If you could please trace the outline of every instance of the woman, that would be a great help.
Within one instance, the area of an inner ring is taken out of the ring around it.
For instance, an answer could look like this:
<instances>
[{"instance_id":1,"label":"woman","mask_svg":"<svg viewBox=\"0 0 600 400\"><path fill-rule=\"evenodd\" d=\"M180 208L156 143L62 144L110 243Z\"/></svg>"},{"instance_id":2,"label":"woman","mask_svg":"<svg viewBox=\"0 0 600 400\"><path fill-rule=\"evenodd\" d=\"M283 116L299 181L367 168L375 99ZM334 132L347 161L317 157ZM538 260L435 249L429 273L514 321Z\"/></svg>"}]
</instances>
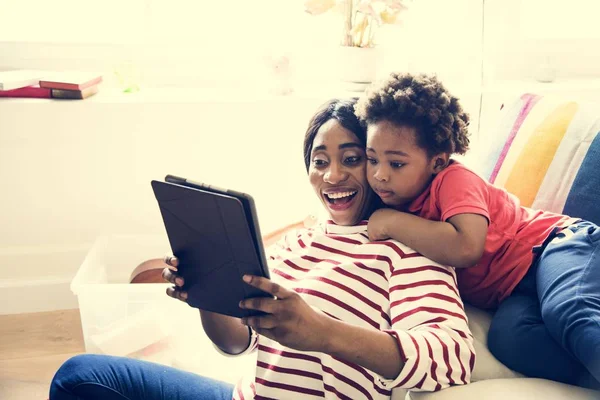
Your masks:
<instances>
[{"instance_id":1,"label":"woman","mask_svg":"<svg viewBox=\"0 0 600 400\"><path fill-rule=\"evenodd\" d=\"M474 364L474 349L462 303L458 295L454 270L434 263L396 241L369 242L366 230L372 195L365 176L365 132L352 112L355 101L332 100L324 105L311 120L305 137L304 156L310 181L331 219L313 229L304 229L288 234L268 251L272 280L249 276L243 277L248 283L274 295L274 299L246 299L240 303L240 307L264 311L265 315L241 320L200 310L203 328L218 349L231 356L258 350L256 375L242 380L235 386L149 363L107 356L82 355L67 361L57 372L50 389L50 399L161 399L165 398L192 399L294 398L305 397L390 399L392 388L400 387L428 391L468 383ZM166 269L163 276L176 286L168 291L169 295L184 301L187 295L180 288L183 284L182 278ZM177 259L166 258L171 265L177 266Z\"/></svg>"}]
</instances>

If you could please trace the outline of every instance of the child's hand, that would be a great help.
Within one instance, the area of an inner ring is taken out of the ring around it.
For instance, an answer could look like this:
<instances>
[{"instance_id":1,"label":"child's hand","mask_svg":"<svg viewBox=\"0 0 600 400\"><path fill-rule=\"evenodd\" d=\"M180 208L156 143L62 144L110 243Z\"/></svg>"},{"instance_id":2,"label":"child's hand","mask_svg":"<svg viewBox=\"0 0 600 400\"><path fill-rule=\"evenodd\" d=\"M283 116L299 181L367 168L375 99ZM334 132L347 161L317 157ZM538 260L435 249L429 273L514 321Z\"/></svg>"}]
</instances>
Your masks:
<instances>
[{"instance_id":1,"label":"child's hand","mask_svg":"<svg viewBox=\"0 0 600 400\"><path fill-rule=\"evenodd\" d=\"M391 209L379 209L373 213L369 219L368 224L368 236L371 241L375 241L388 239L391 237L388 233L387 227L391 220L393 215L399 211Z\"/></svg>"}]
</instances>

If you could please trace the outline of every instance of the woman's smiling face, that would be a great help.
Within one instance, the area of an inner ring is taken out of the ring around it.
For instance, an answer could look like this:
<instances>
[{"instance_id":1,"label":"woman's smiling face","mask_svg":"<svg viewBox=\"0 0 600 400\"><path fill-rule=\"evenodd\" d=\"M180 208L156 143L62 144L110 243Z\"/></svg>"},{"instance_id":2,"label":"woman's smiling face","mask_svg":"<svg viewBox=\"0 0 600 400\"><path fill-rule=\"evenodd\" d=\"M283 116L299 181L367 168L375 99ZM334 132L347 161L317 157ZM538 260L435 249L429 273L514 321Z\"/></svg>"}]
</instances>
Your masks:
<instances>
[{"instance_id":1,"label":"woman's smiling face","mask_svg":"<svg viewBox=\"0 0 600 400\"><path fill-rule=\"evenodd\" d=\"M366 160L364 147L353 132L345 128L336 119L331 119L320 127L314 139L310 157L309 178L311 184L334 222L339 225L351 226L367 217L366 212L373 193L368 184L366 176Z\"/></svg>"}]
</instances>

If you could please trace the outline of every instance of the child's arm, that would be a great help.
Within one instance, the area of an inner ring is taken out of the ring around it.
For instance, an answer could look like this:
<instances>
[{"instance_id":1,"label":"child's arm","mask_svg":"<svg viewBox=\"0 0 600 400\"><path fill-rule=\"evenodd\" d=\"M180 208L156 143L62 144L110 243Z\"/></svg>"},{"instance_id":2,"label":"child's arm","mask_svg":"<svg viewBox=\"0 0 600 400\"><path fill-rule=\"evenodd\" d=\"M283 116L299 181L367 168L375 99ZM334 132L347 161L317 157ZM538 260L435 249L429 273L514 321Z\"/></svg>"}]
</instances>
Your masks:
<instances>
[{"instance_id":1,"label":"child's arm","mask_svg":"<svg viewBox=\"0 0 600 400\"><path fill-rule=\"evenodd\" d=\"M483 253L488 226L488 221L484 216L476 214L459 214L449 218L447 222L427 220L421 217L391 209L379 209L369 218L368 231L370 240L382 240L388 238L395 239L412 248L416 251L438 263L459 268L468 268L478 263Z\"/></svg>"}]
</instances>

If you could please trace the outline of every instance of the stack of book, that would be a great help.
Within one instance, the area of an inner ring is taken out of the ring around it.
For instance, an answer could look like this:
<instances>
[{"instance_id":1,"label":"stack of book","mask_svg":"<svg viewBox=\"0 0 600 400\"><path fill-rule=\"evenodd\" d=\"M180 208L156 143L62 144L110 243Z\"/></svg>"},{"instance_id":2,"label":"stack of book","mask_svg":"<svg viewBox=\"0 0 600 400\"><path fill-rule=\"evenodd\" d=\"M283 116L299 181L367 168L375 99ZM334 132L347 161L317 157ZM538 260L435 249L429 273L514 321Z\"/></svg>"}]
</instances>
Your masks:
<instances>
[{"instance_id":1,"label":"stack of book","mask_svg":"<svg viewBox=\"0 0 600 400\"><path fill-rule=\"evenodd\" d=\"M84 99L98 93L99 85L102 81L102 76L88 73L76 72L52 73L50 74L38 71L20 70L0 72L0 97L27 98L79 99Z\"/></svg>"}]
</instances>

